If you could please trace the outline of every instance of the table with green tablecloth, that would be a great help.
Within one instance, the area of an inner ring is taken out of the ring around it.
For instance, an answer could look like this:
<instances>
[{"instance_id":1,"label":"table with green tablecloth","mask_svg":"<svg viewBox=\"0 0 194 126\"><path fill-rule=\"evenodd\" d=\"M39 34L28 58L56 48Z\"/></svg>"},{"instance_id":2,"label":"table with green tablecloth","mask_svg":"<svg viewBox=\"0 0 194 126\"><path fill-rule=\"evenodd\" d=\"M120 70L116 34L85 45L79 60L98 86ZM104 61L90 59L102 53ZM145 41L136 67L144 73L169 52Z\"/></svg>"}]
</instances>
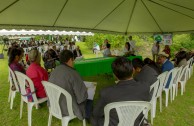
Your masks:
<instances>
[{"instance_id":1,"label":"table with green tablecloth","mask_svg":"<svg viewBox=\"0 0 194 126\"><path fill-rule=\"evenodd\" d=\"M105 58L96 58L84 60L78 61L75 62L74 67L78 73L82 76L93 76L101 74L110 73L112 73L111 65L112 63L115 59L115 57L109 57ZM131 56L126 58L130 59L128 60L134 60L132 59L136 58L142 59L142 56Z\"/></svg>"}]
</instances>

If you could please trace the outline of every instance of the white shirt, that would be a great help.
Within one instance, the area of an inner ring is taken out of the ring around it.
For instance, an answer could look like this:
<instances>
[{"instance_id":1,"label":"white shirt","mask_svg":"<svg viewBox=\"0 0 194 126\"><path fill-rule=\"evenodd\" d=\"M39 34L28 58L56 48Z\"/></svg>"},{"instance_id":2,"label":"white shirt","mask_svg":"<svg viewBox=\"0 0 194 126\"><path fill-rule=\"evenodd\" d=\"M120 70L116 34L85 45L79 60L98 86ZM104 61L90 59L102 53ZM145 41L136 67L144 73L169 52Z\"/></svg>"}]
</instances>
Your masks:
<instances>
[{"instance_id":1,"label":"white shirt","mask_svg":"<svg viewBox=\"0 0 194 126\"><path fill-rule=\"evenodd\" d=\"M156 43L155 43L152 48L152 53L154 54L158 54L160 50L160 48L158 49L156 45Z\"/></svg>"},{"instance_id":2,"label":"white shirt","mask_svg":"<svg viewBox=\"0 0 194 126\"><path fill-rule=\"evenodd\" d=\"M132 40L130 42L129 40L130 47L130 51L136 50L135 49L135 44L136 42Z\"/></svg>"},{"instance_id":3,"label":"white shirt","mask_svg":"<svg viewBox=\"0 0 194 126\"><path fill-rule=\"evenodd\" d=\"M103 57L107 57L112 54L111 53L111 52L109 48L106 48L103 53Z\"/></svg>"}]
</instances>

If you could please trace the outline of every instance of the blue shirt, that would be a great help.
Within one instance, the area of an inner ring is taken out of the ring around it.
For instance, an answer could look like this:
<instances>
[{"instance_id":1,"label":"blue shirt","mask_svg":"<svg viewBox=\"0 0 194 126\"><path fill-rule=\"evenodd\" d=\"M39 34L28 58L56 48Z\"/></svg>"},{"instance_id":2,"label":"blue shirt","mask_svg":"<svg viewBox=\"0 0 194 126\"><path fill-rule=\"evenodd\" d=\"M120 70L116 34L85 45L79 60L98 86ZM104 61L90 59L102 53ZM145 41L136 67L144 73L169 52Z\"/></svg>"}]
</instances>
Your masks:
<instances>
[{"instance_id":1,"label":"blue shirt","mask_svg":"<svg viewBox=\"0 0 194 126\"><path fill-rule=\"evenodd\" d=\"M163 63L162 68L162 72L169 71L173 69L174 67L174 65L168 60L167 60Z\"/></svg>"},{"instance_id":2,"label":"blue shirt","mask_svg":"<svg viewBox=\"0 0 194 126\"><path fill-rule=\"evenodd\" d=\"M168 60L166 60L162 66L162 72L169 71L173 69L174 67L174 65ZM168 80L165 86L165 88L168 88L170 84L170 82L172 78L172 72L169 76Z\"/></svg>"}]
</instances>

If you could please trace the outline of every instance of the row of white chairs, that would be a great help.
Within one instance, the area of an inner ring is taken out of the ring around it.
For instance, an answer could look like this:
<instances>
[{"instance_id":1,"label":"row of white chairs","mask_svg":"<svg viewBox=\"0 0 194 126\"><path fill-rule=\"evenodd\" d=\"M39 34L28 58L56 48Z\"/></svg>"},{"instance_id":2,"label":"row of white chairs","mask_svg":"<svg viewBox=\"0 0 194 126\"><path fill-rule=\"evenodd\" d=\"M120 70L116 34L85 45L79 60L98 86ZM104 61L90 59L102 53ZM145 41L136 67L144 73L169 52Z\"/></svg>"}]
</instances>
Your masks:
<instances>
[{"instance_id":1,"label":"row of white chairs","mask_svg":"<svg viewBox=\"0 0 194 126\"><path fill-rule=\"evenodd\" d=\"M167 108L168 104L168 98L170 93L171 103L173 99L174 101L175 96L177 96L178 92L178 83L181 83L181 96L185 90L186 81L190 78L193 72L193 68L192 64L193 62L193 58L192 58L188 61L188 65L184 67L183 66L179 68L175 68L168 72L163 73L158 76L158 80L150 87L150 92L151 90L153 94L151 99L150 102L138 101L130 101L111 103L107 105L104 109L105 115L105 121L104 126L108 126L109 122L109 113L111 109L116 108L117 114L118 112L119 122L118 126L125 126L126 124L130 126L133 126L135 121L139 114L143 111L145 116L147 119L148 111L151 110L151 124L153 124L153 119L156 115L156 106L157 100L159 97L160 105L160 113L162 110L162 91L165 91L166 97L166 102L165 104ZM68 92L61 88L49 82L43 81L43 84L47 93L48 98L50 102L49 113L49 118L48 125L50 126L51 122L52 116L54 116L62 120L62 124L63 126L67 126L69 121L75 118L77 118L76 117L73 112L72 107L72 100L71 96ZM31 92L34 92L34 88L33 83L27 76L19 72L15 72L16 75L18 79L19 84L21 85L20 88L16 86L16 91L12 91L11 88L12 83L10 83L10 87L9 102L11 98L11 108L10 106L11 110L13 106L13 101L16 92L21 92L21 94L25 94L27 93L25 89L26 83L27 81L30 86ZM32 108L34 105L36 106L40 103L47 101L47 98L41 99L37 99L36 95L34 93L32 94L34 101L32 102L28 102L26 95L21 95L21 96L20 119L22 116L23 101L24 103L25 101L28 105L28 125L31 126L31 118ZM65 96L67 100L67 105L69 116L65 117L62 117L61 110L59 104L59 97L61 94ZM13 79L9 82L16 81L18 80L14 79L14 75L13 70L12 72L10 68L10 74ZM171 79L169 83L169 87L165 87L169 79L170 77ZM83 125L85 126L85 120L83 120Z\"/></svg>"},{"instance_id":2,"label":"row of white chairs","mask_svg":"<svg viewBox=\"0 0 194 126\"><path fill-rule=\"evenodd\" d=\"M9 102L11 101L10 105L10 109L14 108L13 107L13 103L15 96L17 92L21 94L20 114L20 119L22 118L23 102L27 103L28 115L28 126L31 126L32 124L32 109L34 105L38 110L38 104L45 102L49 99L50 106L49 109L49 120L48 125L50 126L51 124L52 116L54 116L62 120L62 124L63 126L67 126L70 120L71 120L77 117L73 114L72 103L72 98L70 94L68 92L61 88L55 85L45 81L42 82L44 86L48 97L42 98L38 98L36 97L34 85L32 81L29 77L22 73L17 71L13 72L9 67L9 71L10 75L9 77L10 85L8 101ZM67 101L67 105L69 116L63 117L62 116L62 115L59 103L59 99L61 95L61 94L65 96ZM90 82L84 81L85 85L89 88L93 88L90 90L88 90L92 96L92 94L91 90L94 90L94 93L97 83L95 82ZM29 87L31 92L32 93L28 93L26 90L26 87ZM15 85L16 89L14 92L11 88L13 86L12 85ZM34 100L33 101L29 101L28 96L32 96L30 97ZM83 120L83 124L84 126L86 125L85 120Z\"/></svg>"},{"instance_id":3,"label":"row of white chairs","mask_svg":"<svg viewBox=\"0 0 194 126\"><path fill-rule=\"evenodd\" d=\"M159 99L160 103L160 112L162 112L162 92L164 91L166 96L165 100L165 104L166 108L168 106L169 96L170 94L170 101L172 102L175 98L176 95L177 97L179 84L180 82L181 90L181 94L182 96L185 91L185 86L187 81L191 76L193 73L193 63L194 59L192 57L188 62L186 66L176 67L173 69L167 72L165 72L159 75L158 78L159 85L158 86L156 89L157 89L157 93L152 95L155 95L151 102L152 103L151 116L151 121L152 119L153 118L155 118L156 114L156 109L157 99ZM168 84L169 84L169 86L165 86ZM157 82L156 80L155 84ZM152 122L153 125L153 121L150 122Z\"/></svg>"}]
</instances>

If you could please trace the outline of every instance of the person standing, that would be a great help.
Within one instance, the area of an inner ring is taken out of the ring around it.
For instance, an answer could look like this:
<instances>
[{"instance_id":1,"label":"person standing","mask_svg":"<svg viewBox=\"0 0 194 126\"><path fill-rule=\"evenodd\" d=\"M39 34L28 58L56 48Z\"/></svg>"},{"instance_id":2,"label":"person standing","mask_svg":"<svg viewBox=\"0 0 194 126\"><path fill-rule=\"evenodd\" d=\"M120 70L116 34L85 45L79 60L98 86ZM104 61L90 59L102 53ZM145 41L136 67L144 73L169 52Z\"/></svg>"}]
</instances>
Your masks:
<instances>
[{"instance_id":1,"label":"person standing","mask_svg":"<svg viewBox=\"0 0 194 126\"><path fill-rule=\"evenodd\" d=\"M158 57L158 55L160 51L160 47L159 43L161 42L157 41L156 44L155 42L152 48L152 51L153 61L156 62L156 60Z\"/></svg>"},{"instance_id":2,"label":"person standing","mask_svg":"<svg viewBox=\"0 0 194 126\"><path fill-rule=\"evenodd\" d=\"M130 45L130 51L135 53L135 47L136 49L135 45L136 43L132 38L132 36L129 36L129 42L128 42Z\"/></svg>"},{"instance_id":3,"label":"person standing","mask_svg":"<svg viewBox=\"0 0 194 126\"><path fill-rule=\"evenodd\" d=\"M170 51L171 53L169 45L165 45L165 47L163 51L164 52L170 56L167 58L170 58L171 54L170 55Z\"/></svg>"}]
</instances>

